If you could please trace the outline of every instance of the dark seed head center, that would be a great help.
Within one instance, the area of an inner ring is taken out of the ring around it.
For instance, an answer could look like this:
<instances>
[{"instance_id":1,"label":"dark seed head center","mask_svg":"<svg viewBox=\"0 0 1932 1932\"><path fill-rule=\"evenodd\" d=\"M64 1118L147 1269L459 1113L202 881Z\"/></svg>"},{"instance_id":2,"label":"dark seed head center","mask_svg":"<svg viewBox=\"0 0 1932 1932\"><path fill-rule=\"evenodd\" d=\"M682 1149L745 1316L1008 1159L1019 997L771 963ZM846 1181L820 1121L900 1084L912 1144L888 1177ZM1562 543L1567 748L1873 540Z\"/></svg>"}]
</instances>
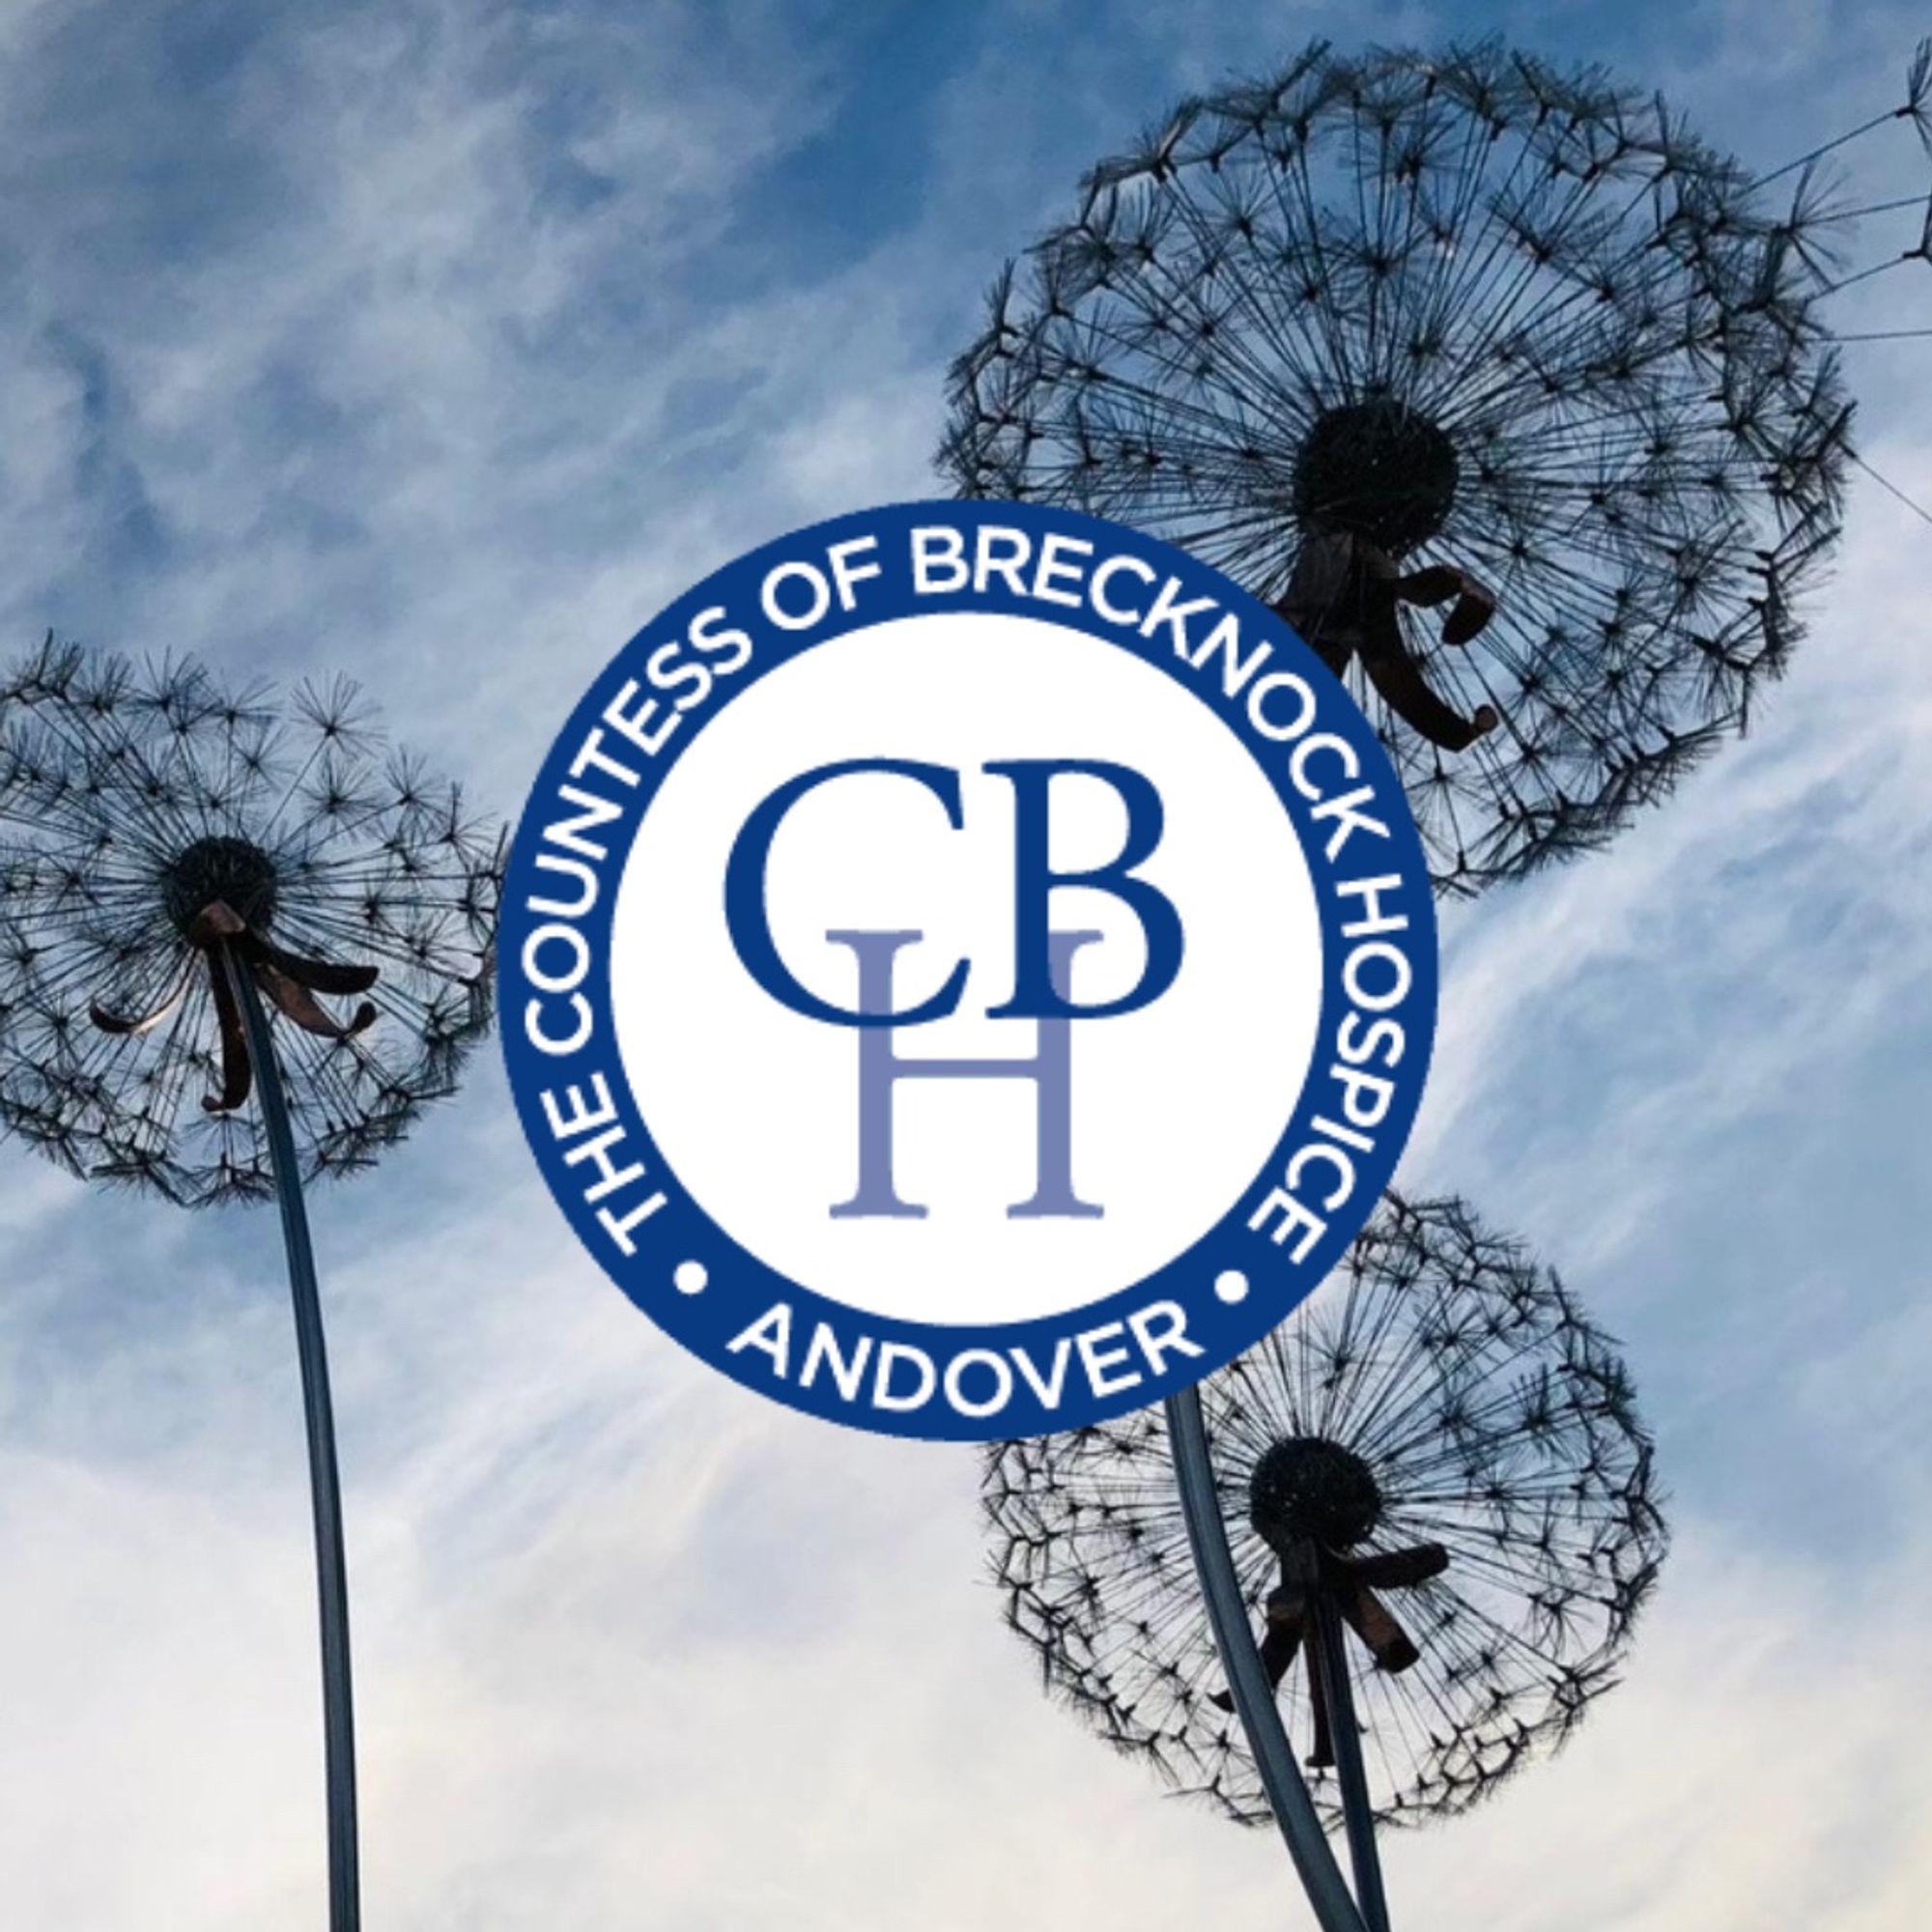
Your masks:
<instances>
[{"instance_id":1,"label":"dark seed head center","mask_svg":"<svg viewBox=\"0 0 1932 1932\"><path fill-rule=\"evenodd\" d=\"M1305 1541L1342 1551L1365 1541L1379 1520L1384 1499L1367 1463L1351 1450L1321 1436L1293 1436L1274 1440L1256 1463L1249 1482L1249 1518L1257 1533L1282 1554Z\"/></svg>"},{"instance_id":2,"label":"dark seed head center","mask_svg":"<svg viewBox=\"0 0 1932 1932\"><path fill-rule=\"evenodd\" d=\"M221 836L197 838L169 863L162 873L161 886L167 916L178 930L186 936L200 914L213 902L224 902L254 930L265 931L271 922L277 902L277 871L272 860L260 847L242 838Z\"/></svg>"},{"instance_id":3,"label":"dark seed head center","mask_svg":"<svg viewBox=\"0 0 1932 1932\"><path fill-rule=\"evenodd\" d=\"M1428 540L1440 529L1454 503L1459 475L1458 458L1450 439L1435 423L1393 396L1382 395L1326 410L1313 423L1297 456L1294 479L1294 510L1301 524L1359 536L1397 555Z\"/></svg>"}]
</instances>

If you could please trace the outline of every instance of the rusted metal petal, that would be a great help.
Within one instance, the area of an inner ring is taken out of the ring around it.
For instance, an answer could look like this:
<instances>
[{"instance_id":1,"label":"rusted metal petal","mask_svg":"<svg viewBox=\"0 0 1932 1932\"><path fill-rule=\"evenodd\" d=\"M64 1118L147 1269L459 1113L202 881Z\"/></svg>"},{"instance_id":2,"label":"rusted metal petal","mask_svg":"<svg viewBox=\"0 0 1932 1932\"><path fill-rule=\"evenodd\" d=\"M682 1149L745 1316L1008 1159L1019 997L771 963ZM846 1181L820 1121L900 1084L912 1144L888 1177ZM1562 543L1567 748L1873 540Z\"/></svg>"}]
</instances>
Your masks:
<instances>
[{"instance_id":1,"label":"rusted metal petal","mask_svg":"<svg viewBox=\"0 0 1932 1932\"><path fill-rule=\"evenodd\" d=\"M1336 1567L1354 1582L1375 1589L1413 1587L1445 1572L1450 1561L1446 1548L1431 1542L1406 1549L1336 1559Z\"/></svg>"},{"instance_id":2,"label":"rusted metal petal","mask_svg":"<svg viewBox=\"0 0 1932 1932\"><path fill-rule=\"evenodd\" d=\"M131 1016L115 1013L97 1001L90 1001L89 1012L93 1024L101 1031L117 1037L132 1037L147 1033L162 1023L180 1007L191 980L193 968L191 963L163 999L148 1012Z\"/></svg>"},{"instance_id":3,"label":"rusted metal petal","mask_svg":"<svg viewBox=\"0 0 1932 1932\"><path fill-rule=\"evenodd\" d=\"M251 1092L253 1073L242 1019L218 953L211 957L213 996L217 1018L222 1057L222 1088L217 1095L203 1096L203 1108L210 1113L231 1112L243 1104Z\"/></svg>"},{"instance_id":4,"label":"rusted metal petal","mask_svg":"<svg viewBox=\"0 0 1932 1932\"><path fill-rule=\"evenodd\" d=\"M380 979L380 968L372 965L341 965L287 952L251 931L242 949L245 956L275 971L298 986L328 995L352 995L368 992Z\"/></svg>"},{"instance_id":5,"label":"rusted metal petal","mask_svg":"<svg viewBox=\"0 0 1932 1932\"><path fill-rule=\"evenodd\" d=\"M204 907L189 924L186 934L192 943L211 950L222 942L238 939L247 932L246 923L226 902L216 900Z\"/></svg>"},{"instance_id":6,"label":"rusted metal petal","mask_svg":"<svg viewBox=\"0 0 1932 1932\"><path fill-rule=\"evenodd\" d=\"M1317 1659L1311 1646L1306 1659L1306 1670L1313 1723L1311 1750L1305 1762L1312 1768L1330 1768L1336 1764L1328 1701Z\"/></svg>"},{"instance_id":7,"label":"rusted metal petal","mask_svg":"<svg viewBox=\"0 0 1932 1932\"><path fill-rule=\"evenodd\" d=\"M1477 725L1451 707L1432 689L1392 619L1386 627L1378 626L1365 637L1360 655L1365 673L1385 703L1416 732L1443 750L1460 753L1482 734Z\"/></svg>"},{"instance_id":8,"label":"rusted metal petal","mask_svg":"<svg viewBox=\"0 0 1932 1932\"><path fill-rule=\"evenodd\" d=\"M348 1039L367 1030L379 1015L376 1007L364 1001L346 1024L335 1019L321 1007L309 990L268 963L257 963L253 969L259 984L276 1009L298 1026L314 1035L334 1039Z\"/></svg>"},{"instance_id":9,"label":"rusted metal petal","mask_svg":"<svg viewBox=\"0 0 1932 1932\"><path fill-rule=\"evenodd\" d=\"M1419 1662L1419 1651L1401 1625L1375 1591L1362 1587L1336 1591L1334 1601L1340 1615L1372 1654L1380 1669L1396 1675Z\"/></svg>"}]
</instances>

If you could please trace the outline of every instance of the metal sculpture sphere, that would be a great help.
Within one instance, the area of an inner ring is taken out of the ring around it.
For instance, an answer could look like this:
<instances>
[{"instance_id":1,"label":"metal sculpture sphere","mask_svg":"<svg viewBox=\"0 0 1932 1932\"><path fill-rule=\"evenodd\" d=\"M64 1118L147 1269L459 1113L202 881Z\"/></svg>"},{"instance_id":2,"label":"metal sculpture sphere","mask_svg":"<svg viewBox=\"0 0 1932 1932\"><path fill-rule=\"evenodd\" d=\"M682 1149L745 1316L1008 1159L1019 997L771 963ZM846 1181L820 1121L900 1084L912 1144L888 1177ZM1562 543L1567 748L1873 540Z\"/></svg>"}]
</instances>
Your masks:
<instances>
[{"instance_id":1,"label":"metal sculpture sphere","mask_svg":"<svg viewBox=\"0 0 1932 1932\"><path fill-rule=\"evenodd\" d=\"M1613 1675L1667 1547L1646 1436L1623 1362L1552 1274L1450 1200L1408 1204L1391 1195L1354 1245L1345 1268L1291 1321L1201 1387L1203 1409L1233 1554L1291 1738L1316 1768L1314 1795L1330 1826L1339 1821L1326 1716L1309 1670L1312 1593L1326 1590L1342 1616L1376 1816L1406 1824L1465 1809L1515 1770L1566 1738ZM1150 1410L1105 1426L990 1449L983 1491L1009 1623L1039 1655L1048 1686L1116 1747L1149 1758L1172 1784L1252 1825L1270 1815L1241 1728L1228 1711L1225 1681L1194 1574L1162 1413Z\"/></svg>"},{"instance_id":2,"label":"metal sculpture sphere","mask_svg":"<svg viewBox=\"0 0 1932 1932\"><path fill-rule=\"evenodd\" d=\"M300 688L283 717L257 692L235 695L202 668L89 654L51 639L0 681L0 1120L74 1172L144 1184L185 1205L270 1195L272 1185L261 1114L242 1108L252 1080L245 1039L215 954L231 943L284 1023L277 1031L294 1133L306 1175L355 1169L403 1133L422 1104L450 1091L462 1059L491 1022L490 947L500 864L497 834L468 814L456 786L432 781L407 754L384 753L350 684ZM346 1014L324 1002L358 995Z\"/></svg>"},{"instance_id":3,"label":"metal sculpture sphere","mask_svg":"<svg viewBox=\"0 0 1932 1932\"><path fill-rule=\"evenodd\" d=\"M1776 204L1662 109L1590 73L1566 75L1495 45L1435 58L1401 51L1346 60L1316 45L1277 79L1188 101L1139 151L1093 171L1077 213L997 284L985 331L955 364L942 463L962 494L1062 502L1151 530L1222 567L1289 619L1365 703L1404 775L1442 891L1465 894L1603 841L1747 718L1755 686L1779 672L1800 631L1794 604L1837 539L1849 412L1821 319L1834 210L1806 172L1791 204Z\"/></svg>"}]
</instances>

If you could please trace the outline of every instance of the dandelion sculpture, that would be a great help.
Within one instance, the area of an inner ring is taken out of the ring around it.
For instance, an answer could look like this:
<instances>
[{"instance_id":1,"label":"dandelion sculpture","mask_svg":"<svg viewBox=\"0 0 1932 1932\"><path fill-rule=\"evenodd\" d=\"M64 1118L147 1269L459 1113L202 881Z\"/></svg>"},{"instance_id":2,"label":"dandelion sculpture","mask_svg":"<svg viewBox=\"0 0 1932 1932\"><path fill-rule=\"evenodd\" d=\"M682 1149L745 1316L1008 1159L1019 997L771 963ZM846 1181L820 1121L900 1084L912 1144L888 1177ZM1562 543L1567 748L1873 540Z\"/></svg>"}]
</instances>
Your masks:
<instances>
[{"instance_id":1,"label":"dandelion sculpture","mask_svg":"<svg viewBox=\"0 0 1932 1932\"><path fill-rule=\"evenodd\" d=\"M0 683L0 1120L74 1174L139 1185L194 1208L276 1196L285 1234L304 1399L318 1563L325 1707L331 1927L350 1932L359 1924L349 1631L339 1491L323 1325L302 1190L303 1181L368 1166L428 1102L451 1092L463 1059L491 1023L490 948L501 867L497 836L405 754L384 755L353 685L303 686L283 717L259 690L232 693L198 666L89 655L50 639Z\"/></svg>"},{"instance_id":2,"label":"dandelion sculpture","mask_svg":"<svg viewBox=\"0 0 1932 1932\"><path fill-rule=\"evenodd\" d=\"M999 279L984 330L954 365L943 466L962 495L1053 500L1145 528L1215 562L1288 618L1363 702L1405 780L1441 891L1463 895L1601 843L1749 716L1755 688L1781 671L1801 630L1797 605L1837 541L1850 413L1823 298L1864 275L1838 272L1837 249L1861 216L1818 172L1835 142L1758 184L1665 110L1590 71L1565 74L1494 43L1435 58L1399 50L1348 60L1315 44L1276 78L1186 101L1134 152L1092 171L1076 213ZM1932 55L1921 46L1899 112L1932 147ZM1932 217L1900 260L1932 260Z\"/></svg>"},{"instance_id":3,"label":"dandelion sculpture","mask_svg":"<svg viewBox=\"0 0 1932 1932\"><path fill-rule=\"evenodd\" d=\"M1315 1301L1198 1390L1198 1406L1246 1625L1287 1732L1313 1772L1312 1797L1326 1825L1347 1827L1365 1923L1386 1924L1372 1826L1414 1824L1465 1810L1527 1762L1561 1744L1609 1685L1667 1547L1650 1449L1623 1361L1553 1274L1449 1200L1408 1203L1391 1194ZM983 1492L1009 1624L1038 1654L1048 1686L1110 1742L1245 1825L1269 1819L1263 1766L1230 1715L1229 1671L1190 1563L1190 1525L1172 1463L1185 1424L1171 1411L988 1450Z\"/></svg>"}]
</instances>

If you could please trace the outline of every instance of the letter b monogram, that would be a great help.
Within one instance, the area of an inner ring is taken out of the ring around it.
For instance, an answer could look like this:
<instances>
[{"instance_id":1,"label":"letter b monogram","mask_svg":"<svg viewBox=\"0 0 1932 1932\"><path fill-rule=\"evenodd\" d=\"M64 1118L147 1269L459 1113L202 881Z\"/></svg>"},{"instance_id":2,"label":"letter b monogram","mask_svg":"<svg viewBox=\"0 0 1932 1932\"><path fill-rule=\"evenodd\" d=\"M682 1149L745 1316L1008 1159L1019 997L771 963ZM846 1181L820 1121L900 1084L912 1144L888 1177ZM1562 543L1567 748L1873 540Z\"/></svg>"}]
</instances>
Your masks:
<instances>
[{"instance_id":1,"label":"letter b monogram","mask_svg":"<svg viewBox=\"0 0 1932 1932\"><path fill-rule=\"evenodd\" d=\"M1135 871L1151 857L1161 839L1165 815L1158 791L1144 775L1117 762L1077 759L1023 759L987 763L982 769L1011 784L1015 800L1014 902L1015 953L1012 993L988 1015L1044 1021L1114 1016L1138 1010L1163 996L1178 977L1184 953L1183 924L1171 899ZM801 774L772 791L749 816L733 843L726 867L724 899L728 930L739 958L765 992L793 1011L824 1022L861 1029L905 1027L947 1017L958 1008L970 964L958 959L938 994L903 1011L840 1008L810 993L783 964L771 933L766 904L766 872L772 841L790 808L812 790L837 780L862 774L894 776L918 784L938 800L952 830L964 829L964 812L956 769L913 761L877 758L830 763ZM1091 1006L1074 1004L1054 975L1050 900L1056 888L1071 886L1103 892L1130 909L1143 934L1146 957L1135 986L1115 1000ZM1050 858L1051 786L1056 776L1087 776L1110 786L1125 808L1128 828L1120 853L1106 865L1072 872L1055 872Z\"/></svg>"}]
</instances>

